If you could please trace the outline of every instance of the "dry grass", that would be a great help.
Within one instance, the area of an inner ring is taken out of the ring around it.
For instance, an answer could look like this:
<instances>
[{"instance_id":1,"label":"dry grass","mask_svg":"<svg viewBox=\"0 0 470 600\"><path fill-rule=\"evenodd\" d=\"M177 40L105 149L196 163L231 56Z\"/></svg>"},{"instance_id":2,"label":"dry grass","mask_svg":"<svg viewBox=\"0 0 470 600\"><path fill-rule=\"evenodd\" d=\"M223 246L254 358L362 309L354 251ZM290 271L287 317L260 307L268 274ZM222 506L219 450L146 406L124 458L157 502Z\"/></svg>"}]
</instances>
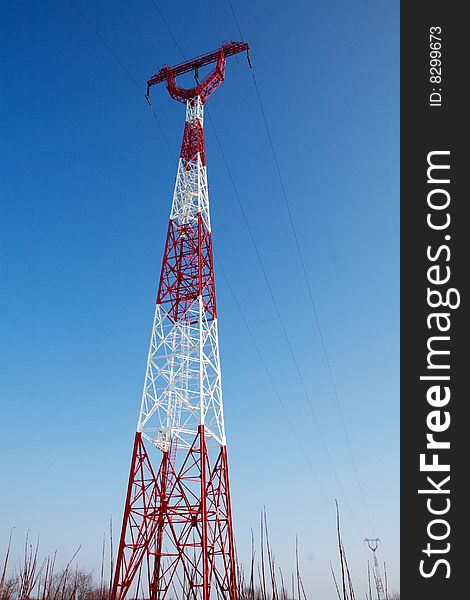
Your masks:
<instances>
[{"instance_id":1,"label":"dry grass","mask_svg":"<svg viewBox=\"0 0 470 600\"><path fill-rule=\"evenodd\" d=\"M98 581L95 573L83 570L73 565L80 549L73 556L66 567L61 569L56 568L56 552L41 561L39 557L39 543L32 543L27 535L22 556L16 566L11 564L11 535L3 562L0 584L0 600L109 600L109 578L104 575L113 571L113 561L108 558L109 565L105 565L105 546L103 542L101 566ZM286 580L280 568L276 566L274 554L270 545L266 513L262 513L260 527L260 544L256 549L254 535L252 531L252 548L250 564L247 573L238 563L239 600L307 600L298 565L298 554L296 550L296 572ZM112 556L112 547L108 553Z\"/></svg>"},{"instance_id":2,"label":"dry grass","mask_svg":"<svg viewBox=\"0 0 470 600\"><path fill-rule=\"evenodd\" d=\"M32 544L27 535L23 554L16 566L11 564L11 534L1 569L0 588L0 600L110 600L109 582L114 569L112 542L107 554L103 538L101 565L98 576L93 572L84 570L73 565L80 549L79 547L65 568L56 569L56 552L39 561L39 543ZM239 600L308 600L300 572L298 543L296 539L294 572L286 576L277 564L270 542L266 511L262 512L260 522L260 541L258 546L252 530L251 558L247 570L238 562L238 572ZM340 576L336 575L331 566L333 581L339 600L355 600L355 593L340 530L339 510L337 510L337 530L340 565ZM387 600L399 600L399 595L389 595ZM366 598L374 600L371 593ZM112 541L112 526L109 537Z\"/></svg>"},{"instance_id":3,"label":"dry grass","mask_svg":"<svg viewBox=\"0 0 470 600\"><path fill-rule=\"evenodd\" d=\"M26 538L23 555L16 567L10 568L11 534L3 563L2 575L0 581L0 600L109 600L109 590L104 578L104 559L102 563L100 582L96 582L94 573L71 566L80 549L79 547L65 568L56 570L56 552L39 562L39 543L31 544L28 534Z\"/></svg>"}]
</instances>

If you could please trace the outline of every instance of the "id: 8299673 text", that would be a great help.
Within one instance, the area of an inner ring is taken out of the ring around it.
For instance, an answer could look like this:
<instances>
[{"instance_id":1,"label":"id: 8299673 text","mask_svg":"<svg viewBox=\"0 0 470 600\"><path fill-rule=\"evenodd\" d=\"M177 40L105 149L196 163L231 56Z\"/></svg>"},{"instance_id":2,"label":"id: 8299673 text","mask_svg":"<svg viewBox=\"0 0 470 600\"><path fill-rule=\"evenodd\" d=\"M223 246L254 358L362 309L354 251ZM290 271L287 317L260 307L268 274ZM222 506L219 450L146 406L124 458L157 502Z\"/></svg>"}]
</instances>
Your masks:
<instances>
[{"instance_id":1,"label":"id: 8299673 text","mask_svg":"<svg viewBox=\"0 0 470 600\"><path fill-rule=\"evenodd\" d=\"M442 37L441 39L442 30L440 26L432 26L429 31L429 81L431 85L431 91L429 97L429 105L432 107L440 107L442 104L442 88L440 87L442 80Z\"/></svg>"}]
</instances>

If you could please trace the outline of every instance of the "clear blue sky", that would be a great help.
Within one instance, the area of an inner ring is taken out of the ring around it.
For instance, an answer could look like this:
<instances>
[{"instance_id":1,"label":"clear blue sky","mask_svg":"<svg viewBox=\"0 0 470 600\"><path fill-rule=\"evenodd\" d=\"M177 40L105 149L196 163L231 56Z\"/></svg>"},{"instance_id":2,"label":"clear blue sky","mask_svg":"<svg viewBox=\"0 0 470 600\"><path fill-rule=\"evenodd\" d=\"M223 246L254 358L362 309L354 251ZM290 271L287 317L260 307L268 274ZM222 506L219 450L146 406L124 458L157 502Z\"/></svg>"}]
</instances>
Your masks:
<instances>
[{"instance_id":1,"label":"clear blue sky","mask_svg":"<svg viewBox=\"0 0 470 600\"><path fill-rule=\"evenodd\" d=\"M307 589L324 600L335 598L329 568L330 557L336 561L334 497L341 505L345 541L359 598L363 596L367 557L364 536L382 538L381 559L387 560L391 589L399 586L398 272L399 2L330 0L296 2L231 0L244 36L251 45L253 64L294 219L372 525L366 514L335 402L283 198L249 68L243 58L229 60L225 83L207 103L286 327L342 489L340 489L314 423L210 123L206 120L206 140L215 250L327 497L319 488L289 426L218 264L216 269L224 395L237 544L241 558L248 556L250 526L257 527L261 508L266 505L275 555L287 573L292 569L295 534L299 534L301 565ZM176 165L143 97L146 79L165 63L181 62L180 53L151 1L74 0L140 87L136 86L69 0L43 2L1 3L1 299L1 438L0 548L4 547L10 527L15 525L15 551L18 555L26 530L40 537L43 553L57 549L65 562L82 543L78 561L85 567L98 566L101 540L111 514L119 529ZM188 58L216 48L222 40L239 37L227 0L159 2L165 21ZM161 89L153 90L154 105L174 155L179 152L185 110Z\"/></svg>"}]
</instances>

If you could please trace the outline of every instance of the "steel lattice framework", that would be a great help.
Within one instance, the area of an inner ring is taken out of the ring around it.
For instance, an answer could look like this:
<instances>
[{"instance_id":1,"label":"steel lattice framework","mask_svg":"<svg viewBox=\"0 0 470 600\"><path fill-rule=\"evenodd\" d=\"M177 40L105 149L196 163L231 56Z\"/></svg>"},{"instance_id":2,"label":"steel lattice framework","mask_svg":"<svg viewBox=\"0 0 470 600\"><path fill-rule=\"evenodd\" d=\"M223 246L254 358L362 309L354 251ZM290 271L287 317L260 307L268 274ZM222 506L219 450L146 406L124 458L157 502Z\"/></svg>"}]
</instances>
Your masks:
<instances>
[{"instance_id":1,"label":"steel lattice framework","mask_svg":"<svg viewBox=\"0 0 470 600\"><path fill-rule=\"evenodd\" d=\"M366 538L364 541L372 552L373 556L373 574L376 587L377 595L377 600L384 600L385 596L384 588L383 584L376 552L378 548L380 542L380 538Z\"/></svg>"},{"instance_id":2,"label":"steel lattice framework","mask_svg":"<svg viewBox=\"0 0 470 600\"><path fill-rule=\"evenodd\" d=\"M226 57L248 49L247 43L224 43L219 50L172 68L165 66L149 80L148 87L165 80L170 96L186 105L186 120L163 259L140 411L134 445L120 541L111 597L115 600L130 598L210 600L214 598L237 600L236 571L223 410L212 245L203 125L204 105L210 95L224 79ZM176 76L216 61L215 69L192 90L176 86ZM153 467L158 456L158 468Z\"/></svg>"}]
</instances>

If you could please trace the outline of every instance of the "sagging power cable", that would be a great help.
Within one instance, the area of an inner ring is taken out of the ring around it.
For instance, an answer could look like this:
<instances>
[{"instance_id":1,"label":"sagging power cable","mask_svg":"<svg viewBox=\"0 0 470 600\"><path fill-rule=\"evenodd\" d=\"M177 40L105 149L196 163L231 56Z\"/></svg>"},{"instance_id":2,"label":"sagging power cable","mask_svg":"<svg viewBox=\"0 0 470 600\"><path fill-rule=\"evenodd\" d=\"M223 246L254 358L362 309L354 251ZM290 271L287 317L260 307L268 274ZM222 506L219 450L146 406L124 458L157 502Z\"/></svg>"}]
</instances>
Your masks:
<instances>
[{"instance_id":1,"label":"sagging power cable","mask_svg":"<svg viewBox=\"0 0 470 600\"><path fill-rule=\"evenodd\" d=\"M309 299L317 331L319 335L322 351L326 365L333 394L336 404L343 432L346 442L365 513L369 524L373 531L375 530L371 519L362 484L360 478L350 439L346 425L329 357L312 290L299 240L288 197L284 181L275 149L268 122L255 74L254 68L251 69L252 78L264 123L272 155L283 196L287 212L302 270L308 292ZM228 1L235 24L241 40L245 39L242 32L231 0Z\"/></svg>"}]
</instances>

